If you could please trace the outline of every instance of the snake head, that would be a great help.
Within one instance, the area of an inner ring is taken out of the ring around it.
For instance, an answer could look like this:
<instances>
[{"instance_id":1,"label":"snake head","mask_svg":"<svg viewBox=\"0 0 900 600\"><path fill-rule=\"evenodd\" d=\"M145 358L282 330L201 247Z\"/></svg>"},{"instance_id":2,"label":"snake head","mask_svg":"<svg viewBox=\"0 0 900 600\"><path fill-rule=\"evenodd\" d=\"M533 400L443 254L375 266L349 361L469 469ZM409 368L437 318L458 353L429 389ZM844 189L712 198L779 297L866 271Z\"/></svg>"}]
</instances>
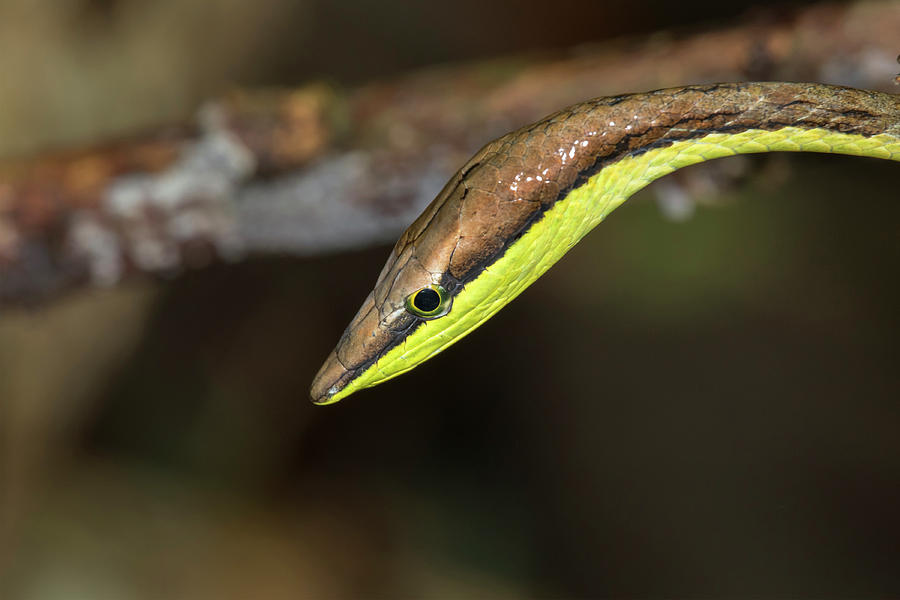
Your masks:
<instances>
[{"instance_id":1,"label":"snake head","mask_svg":"<svg viewBox=\"0 0 900 600\"><path fill-rule=\"evenodd\" d=\"M374 385L399 374L397 361L404 362L402 355L394 358L388 366L383 358L390 351L403 345L408 335L424 322L446 316L452 304L453 294L459 287L458 281L449 274L450 261L458 240L458 210L443 208L460 202L465 195L464 183L455 177L429 207L404 233L396 244L378 278L373 290L365 300L313 381L310 394L317 405L333 403L357 389Z\"/></svg>"},{"instance_id":2,"label":"snake head","mask_svg":"<svg viewBox=\"0 0 900 600\"><path fill-rule=\"evenodd\" d=\"M547 132L566 124L551 120L545 128L543 124L502 137L484 147L450 180L443 190L399 239L375 285L314 380L310 393L317 404L330 404L360 389L373 386L411 369L465 336L521 291L546 268L540 254L526 252L508 267L495 264L497 259L529 224L536 220L560 193L559 173L574 179L574 168L563 169L564 161L550 150L559 143ZM548 158L529 160L530 153L542 154ZM589 148L578 145L577 152L588 155Z\"/></svg>"}]
</instances>

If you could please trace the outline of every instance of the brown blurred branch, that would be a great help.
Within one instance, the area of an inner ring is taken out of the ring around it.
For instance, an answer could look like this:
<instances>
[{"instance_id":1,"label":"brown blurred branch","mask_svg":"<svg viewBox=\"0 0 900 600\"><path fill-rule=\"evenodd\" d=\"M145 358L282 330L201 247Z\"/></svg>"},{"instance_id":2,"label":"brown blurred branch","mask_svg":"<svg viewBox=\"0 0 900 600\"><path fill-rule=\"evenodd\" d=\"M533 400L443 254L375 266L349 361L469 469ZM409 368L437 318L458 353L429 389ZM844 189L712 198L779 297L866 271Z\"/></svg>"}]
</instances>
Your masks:
<instances>
[{"instance_id":1,"label":"brown blurred branch","mask_svg":"<svg viewBox=\"0 0 900 600\"><path fill-rule=\"evenodd\" d=\"M317 83L294 90L238 92L204 106L193 123L106 145L0 164L0 305L40 299L82 284L112 285L135 273L169 273L215 261L268 252L311 255L391 240L435 194L455 169L484 142L569 104L595 96L717 80L811 80L893 91L899 50L900 1L818 6L787 14L759 14L750 23L689 35L661 35L574 49L562 56L531 56L426 70L400 79L342 91Z\"/></svg>"}]
</instances>

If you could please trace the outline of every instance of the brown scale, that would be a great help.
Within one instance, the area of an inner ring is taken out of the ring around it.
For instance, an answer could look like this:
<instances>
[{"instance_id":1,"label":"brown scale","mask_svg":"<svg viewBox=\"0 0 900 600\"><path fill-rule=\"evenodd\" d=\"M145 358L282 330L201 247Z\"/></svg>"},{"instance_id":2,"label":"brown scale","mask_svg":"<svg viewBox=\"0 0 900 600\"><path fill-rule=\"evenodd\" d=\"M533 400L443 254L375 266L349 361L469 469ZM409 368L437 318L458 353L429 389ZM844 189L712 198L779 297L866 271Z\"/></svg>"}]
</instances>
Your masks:
<instances>
[{"instance_id":1,"label":"brown scale","mask_svg":"<svg viewBox=\"0 0 900 600\"><path fill-rule=\"evenodd\" d=\"M317 377L311 391L315 400L327 397L329 389L339 389L405 337L420 321L405 310L405 297L426 285L439 282L454 294L500 257L507 247L550 208L604 167L618 160L678 141L719 132L735 133L753 128L774 130L789 126L825 129L868 136L884 133L900 134L900 98L886 94L813 84L769 83L744 83L695 86L592 100L571 107L489 143L464 165L397 242L374 288Z\"/></svg>"}]
</instances>

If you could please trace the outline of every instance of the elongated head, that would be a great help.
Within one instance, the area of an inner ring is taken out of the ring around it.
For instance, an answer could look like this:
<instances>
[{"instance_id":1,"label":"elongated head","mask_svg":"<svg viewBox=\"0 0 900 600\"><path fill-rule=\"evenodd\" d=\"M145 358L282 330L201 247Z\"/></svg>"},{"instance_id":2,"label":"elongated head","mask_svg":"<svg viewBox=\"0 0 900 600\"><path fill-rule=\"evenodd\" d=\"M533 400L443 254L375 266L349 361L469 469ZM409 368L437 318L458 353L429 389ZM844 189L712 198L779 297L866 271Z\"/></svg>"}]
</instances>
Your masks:
<instances>
[{"instance_id":1,"label":"elongated head","mask_svg":"<svg viewBox=\"0 0 900 600\"><path fill-rule=\"evenodd\" d=\"M560 188L555 179L563 163L559 159L533 160L528 170L522 156L509 154L512 147L526 148L521 140L505 137L485 147L459 171L427 209L400 238L369 295L314 380L310 393L317 404L332 403L364 387L373 386L411 369L463 337L512 298L506 285L494 279L495 262L526 227L540 216L543 209L557 197ZM538 142L550 143L542 131L527 150L549 154ZM488 305L482 301L491 290L501 295ZM518 265L525 270L534 266Z\"/></svg>"},{"instance_id":2,"label":"elongated head","mask_svg":"<svg viewBox=\"0 0 900 600\"><path fill-rule=\"evenodd\" d=\"M561 210L557 220L544 217L598 166L597 159L616 148L617 136L602 137L599 124L608 121L607 110L632 110L615 99L602 106L584 104L514 132L485 146L456 174L417 220L402 234L370 294L312 383L311 394L316 403L327 404L406 372L461 339L508 303L556 262L590 227L563 225Z\"/></svg>"}]
</instances>

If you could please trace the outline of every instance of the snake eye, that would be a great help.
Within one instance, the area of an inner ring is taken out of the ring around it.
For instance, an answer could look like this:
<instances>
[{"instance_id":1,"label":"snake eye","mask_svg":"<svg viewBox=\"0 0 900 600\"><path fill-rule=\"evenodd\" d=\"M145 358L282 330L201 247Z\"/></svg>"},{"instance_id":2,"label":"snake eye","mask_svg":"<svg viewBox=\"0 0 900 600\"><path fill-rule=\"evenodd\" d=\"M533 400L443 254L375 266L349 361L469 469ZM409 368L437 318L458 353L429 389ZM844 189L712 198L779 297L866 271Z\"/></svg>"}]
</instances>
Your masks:
<instances>
[{"instance_id":1,"label":"snake eye","mask_svg":"<svg viewBox=\"0 0 900 600\"><path fill-rule=\"evenodd\" d=\"M422 288L409 295L406 300L406 307L409 312L423 319L430 319L442 316L449 310L452 299L448 293L442 286L433 284Z\"/></svg>"}]
</instances>

